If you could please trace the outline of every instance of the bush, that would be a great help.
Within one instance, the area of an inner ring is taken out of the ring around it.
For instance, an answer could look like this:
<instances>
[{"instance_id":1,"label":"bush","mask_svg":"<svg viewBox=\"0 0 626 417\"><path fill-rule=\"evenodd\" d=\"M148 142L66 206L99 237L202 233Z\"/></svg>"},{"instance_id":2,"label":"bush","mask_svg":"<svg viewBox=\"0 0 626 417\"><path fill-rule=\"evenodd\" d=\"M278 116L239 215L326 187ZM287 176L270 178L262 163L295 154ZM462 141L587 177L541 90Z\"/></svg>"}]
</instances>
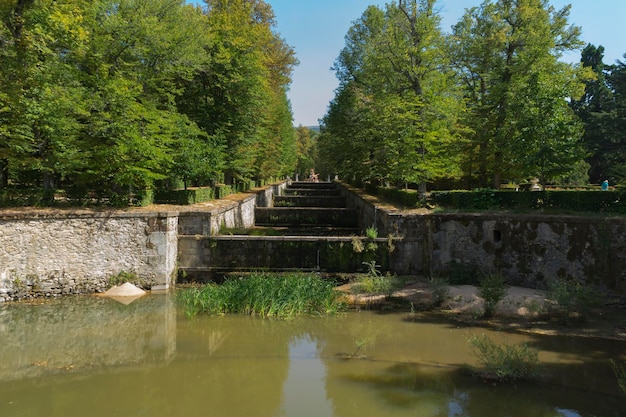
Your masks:
<instances>
[{"instance_id":1,"label":"bush","mask_svg":"<svg viewBox=\"0 0 626 417\"><path fill-rule=\"evenodd\" d=\"M498 302L506 295L507 289L502 276L498 274L491 274L482 278L479 282L479 286L478 290L479 294L484 300L484 318L492 317Z\"/></svg>"},{"instance_id":2,"label":"bush","mask_svg":"<svg viewBox=\"0 0 626 417\"><path fill-rule=\"evenodd\" d=\"M436 191L431 193L430 198L432 204L445 208L463 210L469 209L482 210L493 209L534 210L538 209L583 212L599 212L626 213L626 191L561 191L519 192L500 190L481 189L472 191Z\"/></svg>"},{"instance_id":3,"label":"bush","mask_svg":"<svg viewBox=\"0 0 626 417\"><path fill-rule=\"evenodd\" d=\"M167 204L188 205L213 200L215 195L215 189L208 187L201 187L203 188L198 188L183 190L162 190L157 192L155 198L155 202L159 204Z\"/></svg>"},{"instance_id":4,"label":"bush","mask_svg":"<svg viewBox=\"0 0 626 417\"><path fill-rule=\"evenodd\" d=\"M499 345L494 342L485 335L473 336L468 340L474 350L474 354L483 368L473 372L483 378L501 381L512 381L532 379L537 376L539 367L538 352L530 348L527 344L509 345L504 344Z\"/></svg>"},{"instance_id":5,"label":"bush","mask_svg":"<svg viewBox=\"0 0 626 417\"><path fill-rule=\"evenodd\" d=\"M592 308L599 305L601 299L599 291L595 288L590 286L585 286L576 281L570 281L562 279L556 279L548 283L548 292L547 296L553 303L553 310L557 317L564 322L577 321L584 321Z\"/></svg>"},{"instance_id":6,"label":"bush","mask_svg":"<svg viewBox=\"0 0 626 417\"><path fill-rule=\"evenodd\" d=\"M431 298L433 307L440 307L449 297L449 293L448 282L446 279L438 277L432 277L429 281L429 286L431 293Z\"/></svg>"}]
</instances>

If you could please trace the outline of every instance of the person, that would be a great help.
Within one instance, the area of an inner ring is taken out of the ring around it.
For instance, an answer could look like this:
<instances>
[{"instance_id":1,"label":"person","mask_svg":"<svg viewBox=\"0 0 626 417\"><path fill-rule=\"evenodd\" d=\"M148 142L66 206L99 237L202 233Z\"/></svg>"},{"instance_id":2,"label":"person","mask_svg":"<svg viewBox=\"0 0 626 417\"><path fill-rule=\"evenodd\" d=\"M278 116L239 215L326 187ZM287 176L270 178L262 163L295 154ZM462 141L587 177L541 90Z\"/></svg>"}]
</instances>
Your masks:
<instances>
[{"instance_id":1,"label":"person","mask_svg":"<svg viewBox=\"0 0 626 417\"><path fill-rule=\"evenodd\" d=\"M318 173L317 175L312 167L310 170L309 181L314 182L318 182Z\"/></svg>"},{"instance_id":2,"label":"person","mask_svg":"<svg viewBox=\"0 0 626 417\"><path fill-rule=\"evenodd\" d=\"M602 183L601 187L602 191L608 191L609 189L609 184L608 180L604 180Z\"/></svg>"}]
</instances>

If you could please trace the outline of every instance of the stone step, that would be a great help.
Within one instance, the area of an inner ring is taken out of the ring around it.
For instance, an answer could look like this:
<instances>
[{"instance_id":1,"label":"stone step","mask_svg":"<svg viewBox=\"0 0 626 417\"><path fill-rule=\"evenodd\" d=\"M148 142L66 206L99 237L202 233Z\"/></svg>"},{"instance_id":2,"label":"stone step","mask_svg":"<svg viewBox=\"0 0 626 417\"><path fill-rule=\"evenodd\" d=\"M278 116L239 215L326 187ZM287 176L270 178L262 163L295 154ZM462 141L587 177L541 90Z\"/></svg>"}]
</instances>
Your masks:
<instances>
[{"instance_id":1,"label":"stone step","mask_svg":"<svg viewBox=\"0 0 626 417\"><path fill-rule=\"evenodd\" d=\"M179 239L179 268L188 279L194 279L194 276L212 272L245 271L285 271L290 270L336 272L366 272L368 268L366 263L375 261L380 271L388 271L391 255L387 239L362 240L364 238L305 236L218 236L197 238L192 236Z\"/></svg>"},{"instance_id":2,"label":"stone step","mask_svg":"<svg viewBox=\"0 0 626 417\"><path fill-rule=\"evenodd\" d=\"M285 227L255 226L251 228L241 230L227 235L252 236L343 236L348 237L355 236L359 236L361 233L360 229L351 227L312 226L298 227Z\"/></svg>"},{"instance_id":3,"label":"stone step","mask_svg":"<svg viewBox=\"0 0 626 417\"><path fill-rule=\"evenodd\" d=\"M345 198L340 196L329 196L325 195L321 196L301 195L287 195L283 196L274 196L274 207L315 207L338 208L344 208L346 204Z\"/></svg>"},{"instance_id":4,"label":"stone step","mask_svg":"<svg viewBox=\"0 0 626 417\"><path fill-rule=\"evenodd\" d=\"M341 194L338 189L327 189L305 188L285 188L283 191L283 195L288 196L317 196L321 197L326 196L340 196Z\"/></svg>"},{"instance_id":5,"label":"stone step","mask_svg":"<svg viewBox=\"0 0 626 417\"><path fill-rule=\"evenodd\" d=\"M298 182L293 182L287 186L287 189L292 188L298 188L317 189L321 189L336 190L337 188L335 183L331 182L316 182L300 181Z\"/></svg>"},{"instance_id":6,"label":"stone step","mask_svg":"<svg viewBox=\"0 0 626 417\"><path fill-rule=\"evenodd\" d=\"M294 207L281 207L265 208L257 207L255 210L255 225L260 226L289 227L315 226L320 227L341 227L354 228L358 227L358 218L355 210L344 208Z\"/></svg>"}]
</instances>

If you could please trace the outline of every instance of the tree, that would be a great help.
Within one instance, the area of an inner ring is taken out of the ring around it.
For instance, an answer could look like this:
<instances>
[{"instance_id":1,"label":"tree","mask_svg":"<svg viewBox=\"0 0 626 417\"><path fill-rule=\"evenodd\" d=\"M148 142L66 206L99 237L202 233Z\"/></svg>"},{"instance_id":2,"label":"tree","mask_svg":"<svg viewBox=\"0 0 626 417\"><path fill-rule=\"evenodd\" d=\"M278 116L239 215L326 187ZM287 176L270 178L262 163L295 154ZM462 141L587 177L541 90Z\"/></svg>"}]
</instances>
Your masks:
<instances>
[{"instance_id":1,"label":"tree","mask_svg":"<svg viewBox=\"0 0 626 417\"><path fill-rule=\"evenodd\" d=\"M616 65L607 65L603 63L604 47L589 44L583 50L581 56L581 62L583 66L593 71L595 78L587 81L585 93L579 100L573 100L571 106L582 121L585 131L583 139L588 155L587 161L590 165L590 180L594 183L599 183L606 179L613 183L621 182L626 176L626 141L623 132L626 127L626 82L624 64L618 61Z\"/></svg>"},{"instance_id":2,"label":"tree","mask_svg":"<svg viewBox=\"0 0 626 417\"><path fill-rule=\"evenodd\" d=\"M334 65L341 86L324 122L325 147L337 143L349 144L349 138L361 141L350 149L340 149L345 156L346 150L360 159L353 165L337 166L339 173L363 177L366 181L378 184L389 183L419 183L424 192L426 181L457 174L456 146L459 142L456 120L462 110L453 77L447 62L445 39L439 27L440 18L434 11L435 0L414 0L388 3L384 11L374 6L369 7L346 35L346 45ZM358 116L352 119L344 117L352 113ZM339 139L343 134L348 137ZM342 108L347 105L353 108Z\"/></svg>"},{"instance_id":3,"label":"tree","mask_svg":"<svg viewBox=\"0 0 626 417\"><path fill-rule=\"evenodd\" d=\"M579 40L580 28L568 25L569 6L557 11L544 0L499 0L483 2L481 6L469 9L453 29L454 61L458 75L464 87L468 105L467 124L474 133L471 138L473 145L467 154L472 161L465 166L476 167L479 186L485 186L490 176L493 188L499 188L503 178L515 179L542 175L544 181L567 172L584 156L579 143L582 132L574 115L567 109L567 99L579 97L583 90L582 82L587 75L571 65L558 61L562 53L583 46Z\"/></svg>"}]
</instances>

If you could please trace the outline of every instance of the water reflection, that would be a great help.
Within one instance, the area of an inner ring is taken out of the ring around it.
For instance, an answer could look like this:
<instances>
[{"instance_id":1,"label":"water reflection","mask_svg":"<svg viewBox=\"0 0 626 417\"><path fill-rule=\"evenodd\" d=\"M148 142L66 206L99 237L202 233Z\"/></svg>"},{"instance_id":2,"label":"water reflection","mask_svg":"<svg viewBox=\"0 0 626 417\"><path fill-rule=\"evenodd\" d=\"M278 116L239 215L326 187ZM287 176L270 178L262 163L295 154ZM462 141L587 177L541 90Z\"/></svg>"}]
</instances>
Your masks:
<instances>
[{"instance_id":1,"label":"water reflection","mask_svg":"<svg viewBox=\"0 0 626 417\"><path fill-rule=\"evenodd\" d=\"M626 409L626 399L619 391L607 359L626 359L626 343L521 335L459 327L424 316L418 321L407 320L406 314L350 313L338 318L304 318L286 321L263 320L240 316L186 318L177 313L172 296L147 296L127 306L101 298L64 299L41 305L7 305L0 308L0 416L184 416L314 416L355 417L370 416L471 417L520 416L571 417L616 417ZM528 342L540 350L540 359L545 365L542 381L512 385L481 382L459 371L459 365L474 362L466 339L475 332L486 332L492 339L509 343Z\"/></svg>"},{"instance_id":2,"label":"water reflection","mask_svg":"<svg viewBox=\"0 0 626 417\"><path fill-rule=\"evenodd\" d=\"M172 359L176 350L176 313L174 301L169 295L145 297L141 302L124 305L110 299L95 297L72 297L43 302L10 304L0 309L0 381L37 377L58 373L79 372L113 366L137 364L162 364Z\"/></svg>"}]
</instances>

